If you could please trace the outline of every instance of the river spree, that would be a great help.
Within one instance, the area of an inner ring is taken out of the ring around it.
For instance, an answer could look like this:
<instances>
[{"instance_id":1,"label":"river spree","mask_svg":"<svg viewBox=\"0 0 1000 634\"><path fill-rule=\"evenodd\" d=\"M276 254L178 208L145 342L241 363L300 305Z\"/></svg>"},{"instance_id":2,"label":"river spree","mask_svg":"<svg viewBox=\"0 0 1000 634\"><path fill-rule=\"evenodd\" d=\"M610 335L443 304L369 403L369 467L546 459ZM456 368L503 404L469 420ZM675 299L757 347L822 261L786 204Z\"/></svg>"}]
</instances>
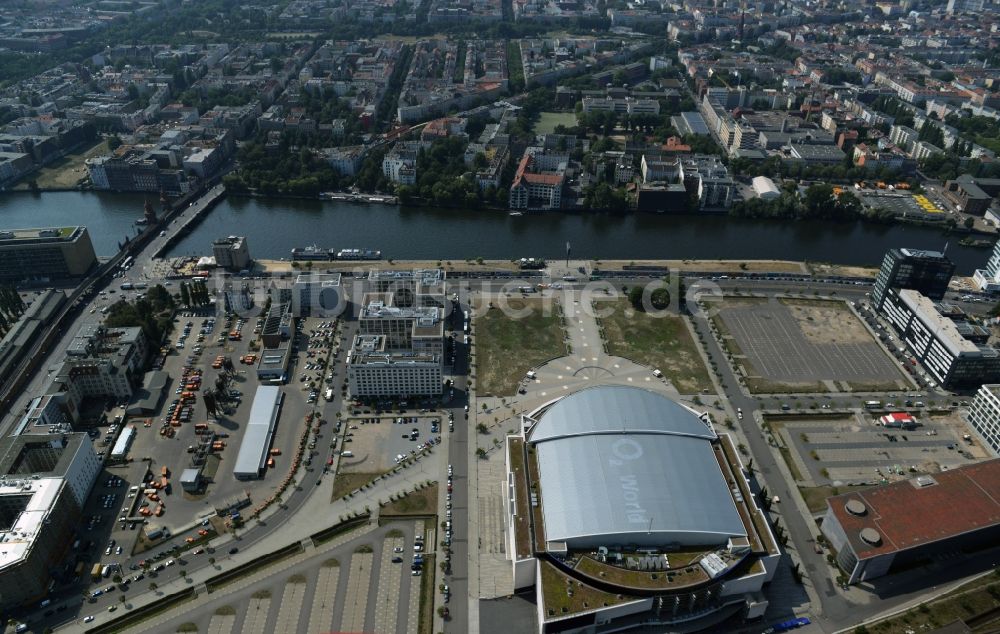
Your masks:
<instances>
[{"instance_id":1,"label":"river spree","mask_svg":"<svg viewBox=\"0 0 1000 634\"><path fill-rule=\"evenodd\" d=\"M966 274L984 266L990 251L959 246L958 238L934 229L902 225L886 226L857 223L834 224L821 222L746 220L717 216L679 216L648 214L577 214L555 213L511 217L502 212L415 208L304 200L269 200L229 197L220 202L191 233L176 243L170 255L210 255L212 239L229 235L246 235L253 258L289 258L291 248L313 244L326 248L379 248L387 258L440 260L472 258L561 257L569 240L574 257L588 259L786 259L876 265L886 250L895 246L940 249L949 241L948 255L957 263L959 273ZM144 196L77 192L9 193L0 195L0 229L81 224L89 227L98 255L110 256L124 236L136 234L135 219L141 217Z\"/></svg>"}]
</instances>

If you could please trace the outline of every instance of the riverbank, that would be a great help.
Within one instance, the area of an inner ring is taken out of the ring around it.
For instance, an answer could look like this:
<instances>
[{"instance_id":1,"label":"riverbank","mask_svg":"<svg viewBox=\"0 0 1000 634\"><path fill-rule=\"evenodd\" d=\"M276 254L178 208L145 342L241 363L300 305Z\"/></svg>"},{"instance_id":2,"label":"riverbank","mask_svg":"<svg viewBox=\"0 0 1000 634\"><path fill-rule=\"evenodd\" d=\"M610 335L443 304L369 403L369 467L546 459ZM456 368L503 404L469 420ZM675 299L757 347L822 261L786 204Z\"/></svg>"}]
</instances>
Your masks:
<instances>
[{"instance_id":1,"label":"riverbank","mask_svg":"<svg viewBox=\"0 0 1000 634\"><path fill-rule=\"evenodd\" d=\"M355 269L410 270L417 268L441 268L447 272L472 273L483 271L517 271L520 267L512 260L489 259L456 261L442 260L418 260L340 261L315 261L311 263L266 259L258 259L256 271L274 274L294 272L350 271ZM587 270L621 270L627 267L664 267L671 271L693 271L711 273L752 273L809 275L811 271L808 263L779 260L692 260L578 260L570 260L574 266L582 266ZM837 266L828 266L827 275L848 275L860 277L874 277L876 270L859 267L839 267L852 272L837 273ZM558 265L562 260L550 262Z\"/></svg>"}]
</instances>

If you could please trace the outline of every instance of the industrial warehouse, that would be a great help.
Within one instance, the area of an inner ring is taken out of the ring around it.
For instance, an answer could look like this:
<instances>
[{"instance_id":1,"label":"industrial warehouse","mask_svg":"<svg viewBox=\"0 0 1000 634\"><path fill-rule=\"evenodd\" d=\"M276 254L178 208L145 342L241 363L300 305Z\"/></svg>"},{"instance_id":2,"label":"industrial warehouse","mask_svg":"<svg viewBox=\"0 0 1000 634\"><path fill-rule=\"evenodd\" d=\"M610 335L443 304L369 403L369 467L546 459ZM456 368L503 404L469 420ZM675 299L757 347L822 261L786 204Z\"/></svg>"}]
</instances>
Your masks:
<instances>
[{"instance_id":1,"label":"industrial warehouse","mask_svg":"<svg viewBox=\"0 0 1000 634\"><path fill-rule=\"evenodd\" d=\"M244 437L234 466L234 476L238 479L249 479L258 478L263 472L282 403L283 395L277 386L263 386L258 386L252 405Z\"/></svg>"},{"instance_id":2,"label":"industrial warehouse","mask_svg":"<svg viewBox=\"0 0 1000 634\"><path fill-rule=\"evenodd\" d=\"M829 498L827 511L821 529L835 551L838 565L848 574L850 584L865 581L932 560L939 554L960 551L972 552L995 545L1000 539L1000 458L931 475L925 475L859 492L853 492Z\"/></svg>"},{"instance_id":3,"label":"industrial warehouse","mask_svg":"<svg viewBox=\"0 0 1000 634\"><path fill-rule=\"evenodd\" d=\"M769 603L759 590L772 579L780 554L729 436L719 436L698 413L653 391L625 386L596 386L559 399L523 417L522 433L507 437L507 494L505 500L508 540L515 589L536 586L539 632L576 632L599 626L624 628L641 623L669 624L741 613L746 619L762 615Z\"/></svg>"}]
</instances>

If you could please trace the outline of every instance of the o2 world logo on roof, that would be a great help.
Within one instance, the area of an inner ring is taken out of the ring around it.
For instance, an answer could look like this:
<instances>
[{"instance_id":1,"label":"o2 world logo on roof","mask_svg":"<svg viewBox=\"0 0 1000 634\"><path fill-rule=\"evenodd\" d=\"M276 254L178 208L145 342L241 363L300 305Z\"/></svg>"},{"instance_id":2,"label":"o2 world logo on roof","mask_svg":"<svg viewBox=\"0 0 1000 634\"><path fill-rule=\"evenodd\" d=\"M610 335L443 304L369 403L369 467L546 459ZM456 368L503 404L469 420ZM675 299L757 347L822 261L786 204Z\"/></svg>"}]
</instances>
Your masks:
<instances>
[{"instance_id":1,"label":"o2 world logo on roof","mask_svg":"<svg viewBox=\"0 0 1000 634\"><path fill-rule=\"evenodd\" d=\"M619 482L623 491L624 509L627 522L639 524L647 524L649 520L647 510L639 503L640 497L640 489L638 479L635 474L619 474ZM644 453L641 445L633 439L623 438L614 442L611 447L612 456L608 460L610 467L616 471L627 469L628 463L640 459Z\"/></svg>"}]
</instances>

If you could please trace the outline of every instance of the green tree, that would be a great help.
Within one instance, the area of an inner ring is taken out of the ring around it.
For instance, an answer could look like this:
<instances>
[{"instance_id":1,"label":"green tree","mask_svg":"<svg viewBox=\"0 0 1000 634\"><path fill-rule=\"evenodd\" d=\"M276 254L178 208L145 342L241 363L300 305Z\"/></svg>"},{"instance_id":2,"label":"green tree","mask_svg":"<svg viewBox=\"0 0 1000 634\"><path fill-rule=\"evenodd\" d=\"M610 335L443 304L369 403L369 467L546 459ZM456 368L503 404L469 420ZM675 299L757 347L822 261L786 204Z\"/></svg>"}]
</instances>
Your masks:
<instances>
[{"instance_id":1,"label":"green tree","mask_svg":"<svg viewBox=\"0 0 1000 634\"><path fill-rule=\"evenodd\" d=\"M650 302L654 309L661 310L668 308L670 301L670 293L668 289L664 288L658 288L651 293Z\"/></svg>"},{"instance_id":2,"label":"green tree","mask_svg":"<svg viewBox=\"0 0 1000 634\"><path fill-rule=\"evenodd\" d=\"M637 310L642 310L642 304L644 289L640 286L634 286L628 290L628 302Z\"/></svg>"}]
</instances>

